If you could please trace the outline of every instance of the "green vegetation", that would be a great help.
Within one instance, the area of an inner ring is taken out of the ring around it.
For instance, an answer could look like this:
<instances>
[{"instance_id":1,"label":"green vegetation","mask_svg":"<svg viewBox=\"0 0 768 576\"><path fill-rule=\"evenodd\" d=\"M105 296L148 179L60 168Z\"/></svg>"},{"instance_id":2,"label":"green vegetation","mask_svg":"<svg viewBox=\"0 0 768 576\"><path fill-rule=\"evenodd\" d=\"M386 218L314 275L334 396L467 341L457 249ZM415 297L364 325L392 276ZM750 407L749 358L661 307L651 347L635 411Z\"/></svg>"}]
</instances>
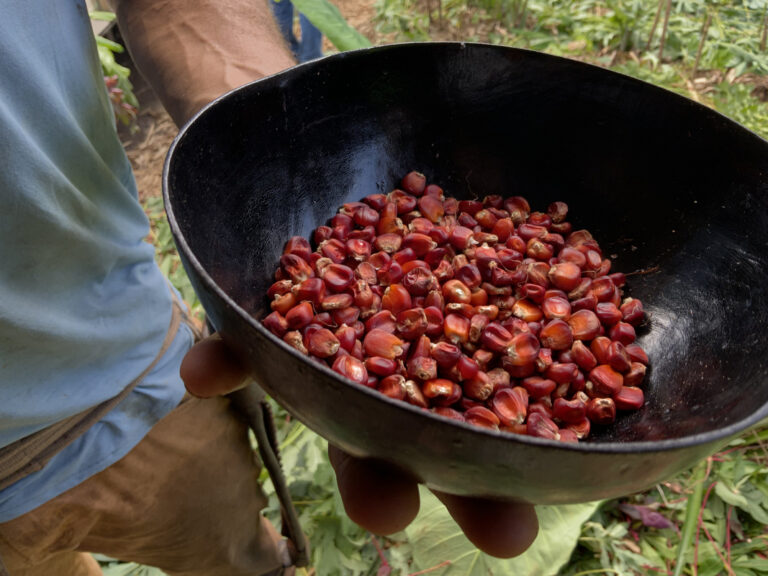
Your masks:
<instances>
[{"instance_id":1,"label":"green vegetation","mask_svg":"<svg viewBox=\"0 0 768 576\"><path fill-rule=\"evenodd\" d=\"M294 500L312 547L313 567L298 574L323 576L454 575L540 575L585 576L589 574L643 575L652 574L713 576L718 575L758 576L768 573L768 429L752 430L703 463L647 492L605 502L565 507L540 507L543 533L529 552L517 559L502 562L480 554L464 539L439 503L425 490L422 494L422 513L407 531L385 539L374 537L346 519L322 439L274 405L284 465ZM376 0L376 42L411 40L466 40L511 45L584 60L654 83L711 106L762 136L768 137L768 107L758 97L767 92L768 56L766 49L768 0L717 1L688 0ZM159 199L147 203L159 264L199 314L201 310L179 263ZM334 33L339 50L362 46L366 43L338 21L338 14L322 1L315 22L330 37ZM279 524L279 506L266 473L263 482L271 501L266 515ZM111 565L108 574L138 574L119 565Z\"/></svg>"}]
</instances>

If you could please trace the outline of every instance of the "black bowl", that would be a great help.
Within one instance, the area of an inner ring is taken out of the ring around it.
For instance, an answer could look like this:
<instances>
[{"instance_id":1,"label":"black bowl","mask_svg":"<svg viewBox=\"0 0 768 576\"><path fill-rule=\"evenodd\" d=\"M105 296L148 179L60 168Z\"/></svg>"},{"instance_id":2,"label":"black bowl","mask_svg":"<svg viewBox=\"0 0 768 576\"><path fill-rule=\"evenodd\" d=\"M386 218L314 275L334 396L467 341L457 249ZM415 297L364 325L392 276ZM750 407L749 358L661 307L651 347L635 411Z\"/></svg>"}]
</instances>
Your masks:
<instances>
[{"instance_id":1,"label":"black bowl","mask_svg":"<svg viewBox=\"0 0 768 576\"><path fill-rule=\"evenodd\" d=\"M164 178L166 207L182 260L213 324L246 361L255 379L297 418L336 445L355 455L381 458L402 466L431 487L454 493L518 498L537 503L566 503L614 497L642 490L692 465L768 415L768 175L768 143L732 121L692 101L628 77L574 61L506 47L452 43L391 45L330 56L239 88L210 104L183 129L169 151ZM328 220L342 203L393 189L403 174L417 168L453 196L524 195L540 210L556 199L568 202L574 225L591 230L618 271L652 270L630 278L628 293L644 301L651 327L639 337L653 364L645 384L647 405L576 445L489 431L447 420L353 384L304 357L264 329L259 321L269 311L265 297L285 241L292 235L307 235Z\"/></svg>"}]
</instances>

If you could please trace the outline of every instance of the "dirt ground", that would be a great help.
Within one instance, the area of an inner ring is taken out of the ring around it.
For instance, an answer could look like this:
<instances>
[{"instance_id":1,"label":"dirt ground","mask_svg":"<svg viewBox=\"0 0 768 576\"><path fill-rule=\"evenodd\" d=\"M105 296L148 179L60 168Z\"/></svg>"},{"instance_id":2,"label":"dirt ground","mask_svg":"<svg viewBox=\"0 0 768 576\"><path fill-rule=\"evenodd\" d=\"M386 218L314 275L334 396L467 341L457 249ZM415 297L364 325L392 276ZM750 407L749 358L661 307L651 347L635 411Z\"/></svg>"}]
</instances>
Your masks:
<instances>
[{"instance_id":1,"label":"dirt ground","mask_svg":"<svg viewBox=\"0 0 768 576\"><path fill-rule=\"evenodd\" d=\"M140 104L139 113L134 131L129 130L121 126L119 133L133 167L141 200L161 195L162 168L168 150L178 130L159 102L156 96L135 69L131 76L135 91ZM374 8L374 0L334 0L334 3L350 24L373 42L376 34L373 22ZM328 51L334 49L326 38L324 49Z\"/></svg>"}]
</instances>

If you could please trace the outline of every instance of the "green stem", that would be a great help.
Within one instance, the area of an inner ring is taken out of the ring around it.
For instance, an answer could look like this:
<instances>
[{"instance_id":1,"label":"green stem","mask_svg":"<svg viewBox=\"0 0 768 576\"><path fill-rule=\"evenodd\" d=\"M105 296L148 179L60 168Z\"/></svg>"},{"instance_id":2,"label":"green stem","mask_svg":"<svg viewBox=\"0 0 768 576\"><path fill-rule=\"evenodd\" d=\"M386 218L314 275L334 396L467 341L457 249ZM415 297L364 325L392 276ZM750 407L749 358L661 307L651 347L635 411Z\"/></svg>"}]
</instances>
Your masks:
<instances>
[{"instance_id":1,"label":"green stem","mask_svg":"<svg viewBox=\"0 0 768 576\"><path fill-rule=\"evenodd\" d=\"M680 576L686 564L685 559L685 555L689 547L692 537L697 525L699 511L701 504L705 487L705 474L703 465L699 465L692 480L695 487L693 493L688 497L688 501L686 507L684 522L675 564L675 570L672 576Z\"/></svg>"}]
</instances>

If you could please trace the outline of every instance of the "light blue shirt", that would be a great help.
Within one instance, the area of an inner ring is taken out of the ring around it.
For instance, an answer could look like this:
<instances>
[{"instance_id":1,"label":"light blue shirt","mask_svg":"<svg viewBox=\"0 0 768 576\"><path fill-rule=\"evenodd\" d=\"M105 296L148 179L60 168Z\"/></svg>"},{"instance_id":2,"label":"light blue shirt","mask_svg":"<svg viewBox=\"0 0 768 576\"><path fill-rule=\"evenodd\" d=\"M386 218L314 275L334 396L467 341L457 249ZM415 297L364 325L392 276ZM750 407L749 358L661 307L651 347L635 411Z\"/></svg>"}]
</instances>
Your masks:
<instances>
[{"instance_id":1,"label":"light blue shirt","mask_svg":"<svg viewBox=\"0 0 768 576\"><path fill-rule=\"evenodd\" d=\"M154 260L153 248L144 242L149 225L138 201L134 178L116 132L84 0L4 0L0 5L0 448L116 395L149 365L160 348L170 321L171 301L165 281ZM9 520L34 508L122 458L182 398L184 390L178 372L181 357L191 345L192 335L183 327L170 350L139 387L111 413L42 469L0 492L0 522Z\"/></svg>"}]
</instances>

